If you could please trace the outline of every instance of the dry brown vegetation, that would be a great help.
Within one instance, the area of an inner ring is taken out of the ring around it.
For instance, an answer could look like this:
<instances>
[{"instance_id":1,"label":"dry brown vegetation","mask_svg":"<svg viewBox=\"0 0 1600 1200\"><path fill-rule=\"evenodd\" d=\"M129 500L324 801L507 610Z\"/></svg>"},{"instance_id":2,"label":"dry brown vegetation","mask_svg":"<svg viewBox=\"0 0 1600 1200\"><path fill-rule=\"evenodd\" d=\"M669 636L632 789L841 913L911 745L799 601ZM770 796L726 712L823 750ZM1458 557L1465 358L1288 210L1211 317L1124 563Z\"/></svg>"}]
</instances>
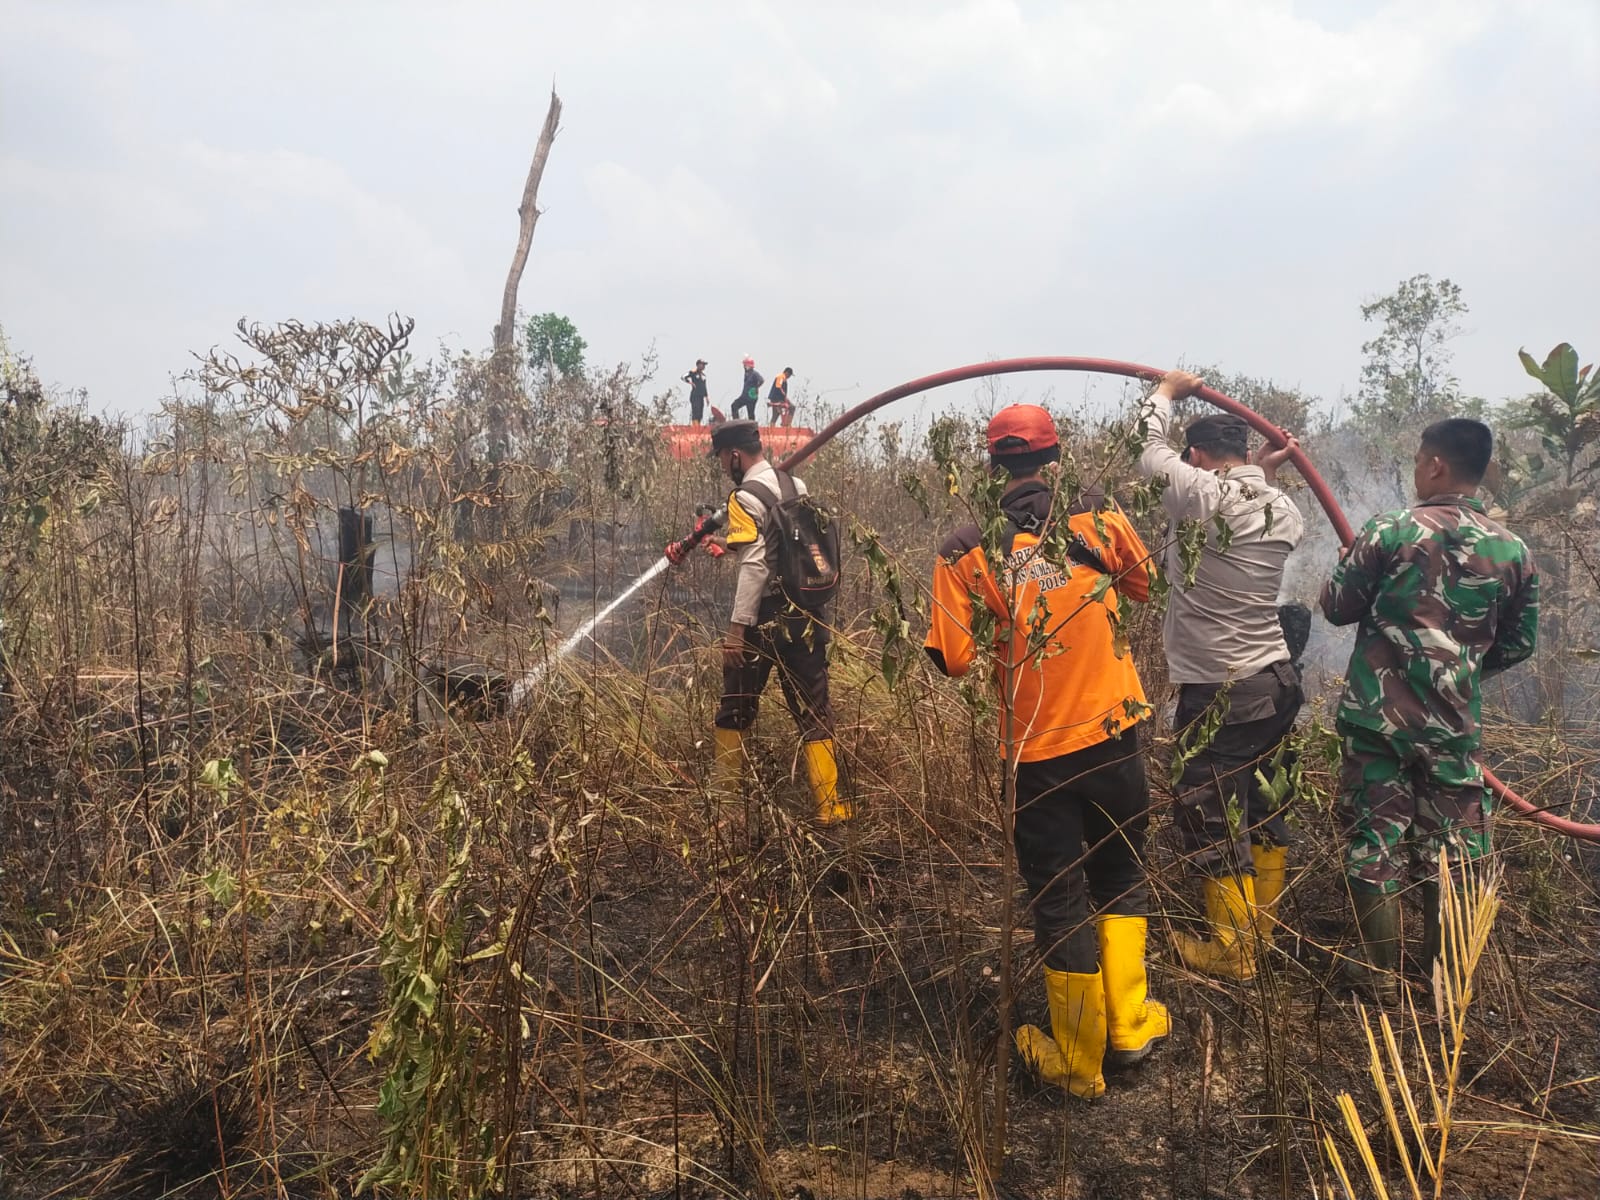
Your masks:
<instances>
[{"instance_id":1,"label":"dry brown vegetation","mask_svg":"<svg viewBox=\"0 0 1600 1200\"><path fill-rule=\"evenodd\" d=\"M609 633L564 661L525 713L494 711L502 675L539 664L579 606L624 584L719 486L708 464L662 462L642 380L624 371L501 403L472 359L418 367L404 358L409 325L244 329L240 360L214 356L138 447L44 399L24 369L8 369L3 601L6 630L0 962L0 1193L21 1196L524 1196L1343 1196L1326 1147L1362 1161L1336 1097L1350 1092L1379 1174L1406 1195L1403 1154L1375 1090L1363 1017L1333 983L1348 912L1329 813L1330 740L1312 720L1283 931L1255 983L1229 987L1185 973L1165 948L1165 930L1197 909L1163 814L1170 743L1157 719L1147 740L1158 800L1151 987L1175 1015L1171 1041L1089 1106L1034 1087L1012 1064L1003 1157L994 1154L996 1035L1007 1000L1031 1020L1044 1006L1024 910L1002 868L992 727L984 707L890 644L892 688L883 670L894 570L912 637L930 553L956 512L914 427L855 431L807 472L857 530L832 671L841 747L862 818L828 834L807 823L790 724L773 689L756 731L755 776L742 805L716 805L703 788L727 583L709 558L649 589ZM1474 975L1441 1195L1553 1197L1592 1195L1596 1177L1596 901L1593 851L1509 818L1498 827L1499 913ZM1491 753L1535 804L1577 813L1593 791L1595 752L1574 723L1516 723L1519 695L1499 689ZM374 515L371 568L338 569L339 507ZM1395 1059L1417 1084L1441 1021L1419 992L1418 1037L1400 1036ZM1148 614L1131 633L1147 682L1161 682L1158 633ZM997 965L1002 936L1016 940L1018 994L1004 997ZM1078 432L1087 459L1112 441Z\"/></svg>"}]
</instances>

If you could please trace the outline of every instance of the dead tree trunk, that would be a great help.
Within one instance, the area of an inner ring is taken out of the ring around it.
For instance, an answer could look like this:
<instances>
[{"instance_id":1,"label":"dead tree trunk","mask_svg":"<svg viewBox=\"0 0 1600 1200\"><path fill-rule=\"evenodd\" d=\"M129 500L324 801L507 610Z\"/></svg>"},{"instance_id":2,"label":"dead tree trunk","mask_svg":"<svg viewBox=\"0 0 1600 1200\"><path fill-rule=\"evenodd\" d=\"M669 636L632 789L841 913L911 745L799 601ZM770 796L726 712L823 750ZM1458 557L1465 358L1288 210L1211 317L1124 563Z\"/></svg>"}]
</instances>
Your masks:
<instances>
[{"instance_id":1,"label":"dead tree trunk","mask_svg":"<svg viewBox=\"0 0 1600 1200\"><path fill-rule=\"evenodd\" d=\"M494 328L493 345L497 356L512 347L515 336L515 317L519 285L527 262L536 225L541 213L537 206L537 193L552 143L558 131L562 104L557 94L552 90L549 107L531 164L518 212L520 221L519 236L504 289L499 322Z\"/></svg>"},{"instance_id":2,"label":"dead tree trunk","mask_svg":"<svg viewBox=\"0 0 1600 1200\"><path fill-rule=\"evenodd\" d=\"M538 190L554 138L558 133L562 103L552 88L548 111L538 140L518 209L519 234L502 295L500 318L493 331L493 347L487 384L485 420L487 470L480 487L491 494L497 493L501 477L501 465L510 450L510 414L516 390L515 326L518 292L541 211L537 205ZM467 538L478 517L472 504L463 500L457 510L458 534ZM491 539L498 538L502 524L499 508L482 515Z\"/></svg>"}]
</instances>

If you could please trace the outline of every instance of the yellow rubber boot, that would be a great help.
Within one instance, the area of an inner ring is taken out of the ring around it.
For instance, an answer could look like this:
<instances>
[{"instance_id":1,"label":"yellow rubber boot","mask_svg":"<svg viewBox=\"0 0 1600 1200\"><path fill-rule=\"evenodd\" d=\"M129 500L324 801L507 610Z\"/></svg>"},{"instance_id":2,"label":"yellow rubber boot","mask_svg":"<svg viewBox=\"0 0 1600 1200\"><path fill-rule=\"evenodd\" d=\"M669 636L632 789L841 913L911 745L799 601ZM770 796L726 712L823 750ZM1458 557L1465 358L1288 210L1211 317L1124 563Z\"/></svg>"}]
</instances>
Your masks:
<instances>
[{"instance_id":1,"label":"yellow rubber boot","mask_svg":"<svg viewBox=\"0 0 1600 1200\"><path fill-rule=\"evenodd\" d=\"M1175 934L1175 943L1180 957L1190 969L1221 978L1240 981L1252 980L1256 972L1257 918L1253 877L1207 878L1203 883L1207 915L1212 935L1209 941L1182 934Z\"/></svg>"},{"instance_id":2,"label":"yellow rubber boot","mask_svg":"<svg viewBox=\"0 0 1600 1200\"><path fill-rule=\"evenodd\" d=\"M1169 1035L1171 1028L1170 1016L1164 1004L1149 1000L1145 956L1148 920L1142 916L1106 915L1098 918L1097 927L1107 1018L1108 1051L1112 1061L1123 1064L1137 1062L1149 1054L1157 1040Z\"/></svg>"},{"instance_id":3,"label":"yellow rubber boot","mask_svg":"<svg viewBox=\"0 0 1600 1200\"><path fill-rule=\"evenodd\" d=\"M1044 973L1052 1030L1048 1035L1034 1025L1021 1026L1014 1035L1017 1049L1024 1061L1045 1081L1083 1099L1093 1099L1105 1091L1102 1067L1107 1041L1106 999L1101 973L1083 974L1058 971L1045 967Z\"/></svg>"},{"instance_id":4,"label":"yellow rubber boot","mask_svg":"<svg viewBox=\"0 0 1600 1200\"><path fill-rule=\"evenodd\" d=\"M820 824L829 825L850 820L855 815L852 803L839 797L838 770L833 739L804 742L802 748L809 787L816 806L816 819Z\"/></svg>"},{"instance_id":5,"label":"yellow rubber boot","mask_svg":"<svg viewBox=\"0 0 1600 1200\"><path fill-rule=\"evenodd\" d=\"M710 790L721 799L735 799L741 794L744 774L744 731L715 727L714 732L714 743L715 751Z\"/></svg>"},{"instance_id":6,"label":"yellow rubber boot","mask_svg":"<svg viewBox=\"0 0 1600 1200\"><path fill-rule=\"evenodd\" d=\"M1252 844L1251 851L1255 872L1256 926L1261 945L1270 945L1277 920L1278 905L1286 883L1287 847Z\"/></svg>"}]
</instances>

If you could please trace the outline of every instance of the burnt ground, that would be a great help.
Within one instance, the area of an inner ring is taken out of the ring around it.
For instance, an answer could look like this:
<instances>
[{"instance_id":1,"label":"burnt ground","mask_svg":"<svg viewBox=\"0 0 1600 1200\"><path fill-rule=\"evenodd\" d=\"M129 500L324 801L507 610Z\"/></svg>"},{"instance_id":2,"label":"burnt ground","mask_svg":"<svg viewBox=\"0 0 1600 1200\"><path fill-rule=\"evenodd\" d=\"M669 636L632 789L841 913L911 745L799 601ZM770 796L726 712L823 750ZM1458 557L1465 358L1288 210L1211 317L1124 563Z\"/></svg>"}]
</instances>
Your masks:
<instances>
[{"instance_id":1,"label":"burnt ground","mask_svg":"<svg viewBox=\"0 0 1600 1200\"><path fill-rule=\"evenodd\" d=\"M1370 1194L1335 1097L1351 1093L1394 1194L1405 1194L1402 1164L1386 1133L1357 1008L1332 982L1346 911L1329 818L1314 795L1301 803L1285 926L1255 983L1228 986L1187 974L1168 950L1168 931L1197 905L1162 819L1153 845L1152 992L1173 1010L1174 1034L1146 1064L1109 1077L1106 1097L1086 1105L1034 1084L1009 1055L1005 1156L991 1173L997 1051L1003 1014L999 928L1011 895L1017 1017L1041 1022L1045 1007L1022 908L999 852L983 742L958 722L926 724L920 698L894 741L864 718L845 731L863 816L845 831L819 832L806 823L782 712L762 718L751 791L742 804L715 805L698 784L706 747L629 694L598 727L585 704L525 722L419 730L318 716L315 761L302 746L238 765L258 785L201 802L193 825L144 819L127 754L73 767L21 753L6 772L13 836L8 845L0 1195L348 1196L381 1154L392 1113L378 1107L402 1060L433 1070L399 1139L423 1165L377 1195L465 1194L479 1148L499 1146L500 1184L515 1196L967 1196L987 1185L1010 1197L1215 1197L1335 1195L1322 1137L1339 1145L1360 1195ZM1473 1197L1595 1194L1596 965L1593 854L1508 820L1498 830L1503 907L1477 981L1442 1194ZM407 1057L391 1045L374 1057L372 1035L406 990L408 946L436 969L437 999ZM1439 1036L1429 1000L1418 988L1418 1028L1400 1035L1413 1084L1428 1077L1416 1040ZM372 745L389 746L385 771L348 767ZM465 824L474 836L453 884L450 851ZM683 677L684 705L703 708L705 680Z\"/></svg>"}]
</instances>

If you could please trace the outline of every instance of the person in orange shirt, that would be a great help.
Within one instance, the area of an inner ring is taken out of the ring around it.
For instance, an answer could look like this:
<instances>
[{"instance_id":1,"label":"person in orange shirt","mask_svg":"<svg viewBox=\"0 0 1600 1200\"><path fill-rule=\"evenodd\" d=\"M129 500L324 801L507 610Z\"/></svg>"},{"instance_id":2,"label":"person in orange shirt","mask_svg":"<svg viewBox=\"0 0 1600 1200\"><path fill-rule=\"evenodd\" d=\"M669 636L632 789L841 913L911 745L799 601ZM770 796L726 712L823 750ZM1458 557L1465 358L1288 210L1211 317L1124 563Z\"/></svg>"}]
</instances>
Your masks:
<instances>
[{"instance_id":1,"label":"person in orange shirt","mask_svg":"<svg viewBox=\"0 0 1600 1200\"><path fill-rule=\"evenodd\" d=\"M774 380L768 394L769 416L769 425L788 427L792 425L794 406L788 395L789 382L793 374L793 367L785 367Z\"/></svg>"},{"instance_id":2,"label":"person in orange shirt","mask_svg":"<svg viewBox=\"0 0 1600 1200\"><path fill-rule=\"evenodd\" d=\"M1149 599L1151 559L1137 532L1112 499L1091 493L1069 508L1059 504L1046 467L1060 459L1059 437L1049 412L1034 405L1011 405L995 415L987 430L991 470L1009 478L1000 503L1006 519L999 545L986 548L977 524L958 529L942 545L933 576L933 613L925 648L937 669L949 676L965 675L981 652L973 633L981 605L993 623L992 653L1000 702L999 732L1006 770L1015 769L1013 837L1020 871L1027 885L1049 1002L1050 1033L1026 1024L1015 1035L1020 1055L1048 1082L1090 1099L1104 1092L1103 1062L1137 1062L1171 1031L1166 1007L1148 999L1145 963L1147 895L1143 863L1150 800L1136 724L1151 712L1120 627L1124 604Z\"/></svg>"}]
</instances>

